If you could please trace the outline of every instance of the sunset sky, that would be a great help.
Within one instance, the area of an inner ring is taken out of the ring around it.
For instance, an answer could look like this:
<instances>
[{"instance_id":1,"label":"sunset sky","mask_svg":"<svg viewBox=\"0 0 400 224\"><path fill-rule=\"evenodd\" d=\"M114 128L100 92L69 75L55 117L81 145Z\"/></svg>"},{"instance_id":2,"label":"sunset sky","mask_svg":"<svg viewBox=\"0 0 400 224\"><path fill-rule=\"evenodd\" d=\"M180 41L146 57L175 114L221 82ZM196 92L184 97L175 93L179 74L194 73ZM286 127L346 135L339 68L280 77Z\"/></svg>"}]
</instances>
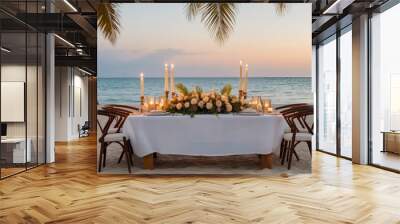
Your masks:
<instances>
[{"instance_id":1,"label":"sunset sky","mask_svg":"<svg viewBox=\"0 0 400 224\"><path fill-rule=\"evenodd\" d=\"M259 3L238 3L235 28L229 39L223 45L219 45L212 37L200 20L188 21L186 17L185 4L120 4L119 8L121 17L121 31L117 41L114 45L105 40L99 31L98 38L98 77L137 77L140 72L144 72L147 77L162 77L164 63L175 63L177 77L237 77L239 73L239 60L249 64L249 77L263 77L276 76L280 77L311 76L311 4L289 4L286 13L282 15L278 15L275 10L275 4Z\"/></svg>"}]
</instances>

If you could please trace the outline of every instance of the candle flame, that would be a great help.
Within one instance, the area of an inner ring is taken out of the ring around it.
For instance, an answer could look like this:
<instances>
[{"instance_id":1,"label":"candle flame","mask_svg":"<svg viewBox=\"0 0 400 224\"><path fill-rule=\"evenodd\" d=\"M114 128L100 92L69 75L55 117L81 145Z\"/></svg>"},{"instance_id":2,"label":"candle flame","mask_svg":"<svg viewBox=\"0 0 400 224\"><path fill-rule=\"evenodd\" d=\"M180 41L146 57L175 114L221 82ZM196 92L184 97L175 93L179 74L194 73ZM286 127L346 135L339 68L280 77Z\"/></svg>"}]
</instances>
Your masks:
<instances>
[{"instance_id":1,"label":"candle flame","mask_svg":"<svg viewBox=\"0 0 400 224\"><path fill-rule=\"evenodd\" d=\"M172 67L170 68L174 68L174 64L169 65Z\"/></svg>"},{"instance_id":2,"label":"candle flame","mask_svg":"<svg viewBox=\"0 0 400 224\"><path fill-rule=\"evenodd\" d=\"M248 64L244 65L247 67L245 68L248 68Z\"/></svg>"},{"instance_id":3,"label":"candle flame","mask_svg":"<svg viewBox=\"0 0 400 224\"><path fill-rule=\"evenodd\" d=\"M168 64L165 64L165 67L168 67Z\"/></svg>"},{"instance_id":4,"label":"candle flame","mask_svg":"<svg viewBox=\"0 0 400 224\"><path fill-rule=\"evenodd\" d=\"M241 59L240 61L240 65L244 64L243 63Z\"/></svg>"},{"instance_id":5,"label":"candle flame","mask_svg":"<svg viewBox=\"0 0 400 224\"><path fill-rule=\"evenodd\" d=\"M143 78L144 77L144 73L142 73L144 72L140 73L140 77Z\"/></svg>"}]
</instances>

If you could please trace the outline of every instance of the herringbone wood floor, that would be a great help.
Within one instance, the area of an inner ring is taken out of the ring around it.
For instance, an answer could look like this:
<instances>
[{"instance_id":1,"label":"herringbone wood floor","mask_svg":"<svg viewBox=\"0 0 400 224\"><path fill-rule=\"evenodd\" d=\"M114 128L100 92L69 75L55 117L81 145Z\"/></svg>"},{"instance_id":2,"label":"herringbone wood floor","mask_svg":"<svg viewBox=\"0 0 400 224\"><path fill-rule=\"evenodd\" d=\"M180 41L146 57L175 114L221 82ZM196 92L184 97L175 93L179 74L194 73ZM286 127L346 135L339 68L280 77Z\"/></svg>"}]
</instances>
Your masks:
<instances>
[{"instance_id":1,"label":"herringbone wood floor","mask_svg":"<svg viewBox=\"0 0 400 224\"><path fill-rule=\"evenodd\" d=\"M172 177L100 176L96 174L96 151L94 138L86 138L85 140L57 145L57 163L41 167L7 179L0 182L0 223L174 223L352 223L400 223L400 175L366 166L352 165L349 161L316 152L313 159L313 173L308 175L257 177L244 176L238 177L206 177L202 176Z\"/></svg>"}]
</instances>

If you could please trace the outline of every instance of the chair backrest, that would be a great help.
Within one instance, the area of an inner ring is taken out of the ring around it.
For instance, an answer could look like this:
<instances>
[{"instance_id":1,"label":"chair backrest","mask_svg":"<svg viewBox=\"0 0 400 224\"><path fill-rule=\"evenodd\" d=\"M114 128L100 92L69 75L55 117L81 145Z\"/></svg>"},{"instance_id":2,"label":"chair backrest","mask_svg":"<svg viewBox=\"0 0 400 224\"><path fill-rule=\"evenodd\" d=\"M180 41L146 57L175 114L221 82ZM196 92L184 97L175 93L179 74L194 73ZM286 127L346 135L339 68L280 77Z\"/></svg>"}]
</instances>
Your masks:
<instances>
[{"instance_id":1,"label":"chair backrest","mask_svg":"<svg viewBox=\"0 0 400 224\"><path fill-rule=\"evenodd\" d=\"M115 116L115 122L113 122L113 128L117 128L118 129L117 131L118 133L123 126L127 118L131 113L132 112L118 107L106 106L107 107L103 107L103 110L107 111Z\"/></svg>"},{"instance_id":2,"label":"chair backrest","mask_svg":"<svg viewBox=\"0 0 400 224\"><path fill-rule=\"evenodd\" d=\"M305 105L301 106L298 106L291 108L285 110L281 112L284 117L290 128L292 133L297 133L301 129L297 126L299 125L303 128L307 129L309 133L313 134L313 124L311 125L307 123L307 117L313 115L314 110L312 105Z\"/></svg>"},{"instance_id":3,"label":"chair backrest","mask_svg":"<svg viewBox=\"0 0 400 224\"><path fill-rule=\"evenodd\" d=\"M138 107L126 105L120 104L108 104L106 105L102 108L109 107L123 109L125 110L133 113L134 112L138 112L141 110Z\"/></svg>"},{"instance_id":4,"label":"chair backrest","mask_svg":"<svg viewBox=\"0 0 400 224\"><path fill-rule=\"evenodd\" d=\"M275 110L289 109L294 107L301 106L310 105L306 103L298 103L296 104L290 104L278 107L275 108Z\"/></svg>"},{"instance_id":5,"label":"chair backrest","mask_svg":"<svg viewBox=\"0 0 400 224\"><path fill-rule=\"evenodd\" d=\"M102 142L107 134L112 124L115 120L116 116L115 114L109 111L101 109L100 109L98 110L97 111L97 122L101 132L101 136L99 139L100 142ZM101 121L102 116L103 117L105 117L106 121L104 122Z\"/></svg>"}]
</instances>

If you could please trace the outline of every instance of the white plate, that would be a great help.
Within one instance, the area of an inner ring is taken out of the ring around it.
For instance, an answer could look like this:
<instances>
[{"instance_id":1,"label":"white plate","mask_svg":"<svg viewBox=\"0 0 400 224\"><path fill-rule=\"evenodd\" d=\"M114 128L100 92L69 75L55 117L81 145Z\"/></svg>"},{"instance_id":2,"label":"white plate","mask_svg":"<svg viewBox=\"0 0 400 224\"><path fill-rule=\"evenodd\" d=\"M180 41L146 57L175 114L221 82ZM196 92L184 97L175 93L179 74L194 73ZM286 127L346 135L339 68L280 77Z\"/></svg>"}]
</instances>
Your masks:
<instances>
[{"instance_id":1,"label":"white plate","mask_svg":"<svg viewBox=\"0 0 400 224\"><path fill-rule=\"evenodd\" d=\"M238 113L237 114L237 115L244 116L259 116L262 114L255 112L240 112Z\"/></svg>"},{"instance_id":2,"label":"white plate","mask_svg":"<svg viewBox=\"0 0 400 224\"><path fill-rule=\"evenodd\" d=\"M145 114L148 116L163 116L170 115L170 113L168 112L152 112Z\"/></svg>"}]
</instances>

